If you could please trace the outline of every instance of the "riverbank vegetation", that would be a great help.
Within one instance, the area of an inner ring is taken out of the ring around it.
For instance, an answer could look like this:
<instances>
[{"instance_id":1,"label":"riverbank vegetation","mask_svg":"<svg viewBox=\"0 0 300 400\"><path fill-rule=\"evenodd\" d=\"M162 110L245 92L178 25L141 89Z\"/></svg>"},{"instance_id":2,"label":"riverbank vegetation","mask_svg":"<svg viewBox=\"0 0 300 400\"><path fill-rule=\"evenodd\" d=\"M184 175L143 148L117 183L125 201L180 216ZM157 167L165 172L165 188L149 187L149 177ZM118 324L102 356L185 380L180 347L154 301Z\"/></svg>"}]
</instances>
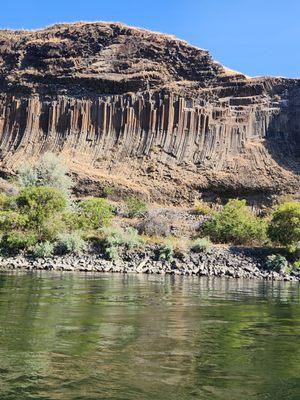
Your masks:
<instances>
[{"instance_id":1,"label":"riverbank vegetation","mask_svg":"<svg viewBox=\"0 0 300 400\"><path fill-rule=\"evenodd\" d=\"M208 252L212 244L221 245L233 245L267 247L275 248L275 254L269 257L266 264L268 268L276 270L287 267L287 258L296 268L300 268L300 203L295 201L284 202L266 212L264 217L257 216L247 205L245 200L231 199L223 206L213 206L197 200L193 209L185 210L166 209L150 206L144 200L131 196L113 201L113 190L106 188L102 198L92 198L78 199L72 197L72 179L68 176L66 168L54 154L46 154L35 166L25 165L20 169L13 193L0 193L0 248L2 255L13 255L24 253L36 257L49 257L55 254L78 254L91 246L102 250L108 259L116 259L121 249L131 250L149 245L158 246L159 259L171 261L176 256L189 252Z\"/></svg>"}]
</instances>

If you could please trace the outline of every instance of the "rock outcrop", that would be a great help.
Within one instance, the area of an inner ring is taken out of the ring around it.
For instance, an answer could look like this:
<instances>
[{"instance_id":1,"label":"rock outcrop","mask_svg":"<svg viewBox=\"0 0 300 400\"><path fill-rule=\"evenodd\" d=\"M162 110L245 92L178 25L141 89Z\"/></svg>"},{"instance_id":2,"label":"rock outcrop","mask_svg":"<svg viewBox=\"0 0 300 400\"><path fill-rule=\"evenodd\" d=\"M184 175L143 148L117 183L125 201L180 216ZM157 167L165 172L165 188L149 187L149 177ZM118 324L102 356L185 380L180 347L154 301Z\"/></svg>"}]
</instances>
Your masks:
<instances>
[{"instance_id":1,"label":"rock outcrop","mask_svg":"<svg viewBox=\"0 0 300 400\"><path fill-rule=\"evenodd\" d=\"M5 173L13 171L24 159L35 160L42 152L53 151L63 156L80 182L79 191L100 193L104 186L111 186L129 192L137 192L156 201L177 203L191 199L199 192L205 195L257 197L262 198L282 193L298 193L300 185L300 80L279 78L251 78L228 69L213 60L208 52L194 47L174 37L111 23L79 23L58 25L40 31L0 31L0 168Z\"/></svg>"},{"instance_id":2,"label":"rock outcrop","mask_svg":"<svg viewBox=\"0 0 300 400\"><path fill-rule=\"evenodd\" d=\"M124 274L137 273L168 275L194 276L214 278L219 277L230 279L257 279L271 281L283 281L300 282L300 272L290 267L277 272L268 269L266 263L268 251L263 249L234 247L227 248L214 247L207 252L199 253L191 252L180 258L175 257L172 261L158 259L159 247L155 246L148 246L142 250L124 250L118 260L108 260L105 255L88 251L84 254L76 255L54 256L45 259L20 256L0 258L0 271L60 271L94 273L120 273Z\"/></svg>"}]
</instances>

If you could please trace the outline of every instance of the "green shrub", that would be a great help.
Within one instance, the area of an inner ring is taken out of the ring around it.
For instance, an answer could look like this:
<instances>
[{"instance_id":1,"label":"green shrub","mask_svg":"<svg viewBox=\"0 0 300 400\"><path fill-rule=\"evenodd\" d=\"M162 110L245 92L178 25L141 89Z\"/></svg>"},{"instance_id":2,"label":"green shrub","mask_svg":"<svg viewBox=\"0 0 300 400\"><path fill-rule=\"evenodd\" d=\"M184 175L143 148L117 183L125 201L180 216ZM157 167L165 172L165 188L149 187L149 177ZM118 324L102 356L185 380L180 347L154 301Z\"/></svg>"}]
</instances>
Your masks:
<instances>
[{"instance_id":1,"label":"green shrub","mask_svg":"<svg viewBox=\"0 0 300 400\"><path fill-rule=\"evenodd\" d=\"M78 211L79 207L74 209L70 209L70 207L69 207L64 211L62 212L60 216L61 222L63 224L65 233L66 232L75 231L81 229L81 225L79 219L79 213Z\"/></svg>"},{"instance_id":2,"label":"green shrub","mask_svg":"<svg viewBox=\"0 0 300 400\"><path fill-rule=\"evenodd\" d=\"M126 208L128 217L130 218L139 217L146 213L147 210L147 206L145 202L135 197L127 197L125 200Z\"/></svg>"},{"instance_id":3,"label":"green shrub","mask_svg":"<svg viewBox=\"0 0 300 400\"><path fill-rule=\"evenodd\" d=\"M284 256L280 255L271 255L267 257L266 265L268 269L277 272L281 272L281 271L285 272L287 270L288 266L289 265L287 260Z\"/></svg>"},{"instance_id":4,"label":"green shrub","mask_svg":"<svg viewBox=\"0 0 300 400\"><path fill-rule=\"evenodd\" d=\"M82 252L86 247L86 244L84 240L83 240L78 232L74 232L72 233L62 233L58 235L57 240L57 245L56 247L58 252L62 254L78 254Z\"/></svg>"},{"instance_id":5,"label":"green shrub","mask_svg":"<svg viewBox=\"0 0 300 400\"><path fill-rule=\"evenodd\" d=\"M11 210L7 210L9 211L0 211L0 230L6 232L12 230L21 230L26 227L28 223L28 219L27 215L21 214L19 212Z\"/></svg>"},{"instance_id":6,"label":"green shrub","mask_svg":"<svg viewBox=\"0 0 300 400\"><path fill-rule=\"evenodd\" d=\"M29 188L22 189L16 200L17 205L20 212L21 213L26 215L28 219L28 223L33 227L39 228L47 219L52 218L63 211L66 207L67 203L65 198L62 193L58 190L54 188L46 187L31 187Z\"/></svg>"},{"instance_id":7,"label":"green shrub","mask_svg":"<svg viewBox=\"0 0 300 400\"><path fill-rule=\"evenodd\" d=\"M70 190L73 185L72 179L67 175L67 169L57 156L51 153L45 153L37 165L33 166L26 164L21 167L18 172L18 177L20 186L22 187L45 186L58 189L61 192L67 197L70 195Z\"/></svg>"},{"instance_id":8,"label":"green shrub","mask_svg":"<svg viewBox=\"0 0 300 400\"><path fill-rule=\"evenodd\" d=\"M273 214L272 219L269 225L268 232L269 237L273 242L278 243L284 246L296 246L300 241L300 202L288 202L278 206L275 210Z\"/></svg>"},{"instance_id":9,"label":"green shrub","mask_svg":"<svg viewBox=\"0 0 300 400\"><path fill-rule=\"evenodd\" d=\"M107 186L103 188L103 197L108 198L111 196L113 196L115 191L114 192L114 188L110 187L107 187Z\"/></svg>"},{"instance_id":10,"label":"green shrub","mask_svg":"<svg viewBox=\"0 0 300 400\"><path fill-rule=\"evenodd\" d=\"M0 193L0 210L3 211L9 211L14 209L15 207L15 196L8 196L8 195L4 193Z\"/></svg>"},{"instance_id":11,"label":"green shrub","mask_svg":"<svg viewBox=\"0 0 300 400\"><path fill-rule=\"evenodd\" d=\"M38 258L45 258L50 257L53 255L54 251L54 244L48 241L44 241L46 242L37 243L33 248L33 255Z\"/></svg>"},{"instance_id":12,"label":"green shrub","mask_svg":"<svg viewBox=\"0 0 300 400\"><path fill-rule=\"evenodd\" d=\"M298 261L294 262L293 266L295 270L300 270L300 260L296 260Z\"/></svg>"},{"instance_id":13,"label":"green shrub","mask_svg":"<svg viewBox=\"0 0 300 400\"><path fill-rule=\"evenodd\" d=\"M104 233L106 242L117 246L123 246L130 250L131 249L139 247L143 244L143 240L142 239L139 235L137 230L133 228L129 227L124 229L120 228L103 228L102 231Z\"/></svg>"},{"instance_id":14,"label":"green shrub","mask_svg":"<svg viewBox=\"0 0 300 400\"><path fill-rule=\"evenodd\" d=\"M194 241L191 247L191 250L196 253L199 253L208 251L211 247L211 241L207 238L199 238Z\"/></svg>"},{"instance_id":15,"label":"green shrub","mask_svg":"<svg viewBox=\"0 0 300 400\"><path fill-rule=\"evenodd\" d=\"M79 227L83 229L97 229L104 226L108 226L112 219L113 215L111 206L106 199L100 198L96 198L87 200L80 202L78 208L78 219Z\"/></svg>"},{"instance_id":16,"label":"green shrub","mask_svg":"<svg viewBox=\"0 0 300 400\"><path fill-rule=\"evenodd\" d=\"M112 245L105 247L105 251L107 256L110 260L114 260L118 259L119 255L119 248Z\"/></svg>"},{"instance_id":17,"label":"green shrub","mask_svg":"<svg viewBox=\"0 0 300 400\"><path fill-rule=\"evenodd\" d=\"M205 222L202 227L203 233L211 238L214 242L225 243L231 243L239 245L242 244L247 245L257 243L265 243L267 240L267 224L266 220L255 217L246 206L246 200L229 200L229 202L224 206L222 210L213 217L212 220Z\"/></svg>"},{"instance_id":18,"label":"green shrub","mask_svg":"<svg viewBox=\"0 0 300 400\"><path fill-rule=\"evenodd\" d=\"M3 236L1 242L1 247L3 251L9 254L17 254L22 250L26 250L30 247L36 244L38 239L36 234L32 232L24 232L16 231L14 232L10 232L4 235Z\"/></svg>"},{"instance_id":19,"label":"green shrub","mask_svg":"<svg viewBox=\"0 0 300 400\"><path fill-rule=\"evenodd\" d=\"M58 190L54 188L42 187L31 187L22 189L16 200L19 213L24 216L26 222L23 228L28 230L32 230L36 232L40 241L52 239L62 227L61 224L61 213L66 209L67 202L63 194Z\"/></svg>"},{"instance_id":20,"label":"green shrub","mask_svg":"<svg viewBox=\"0 0 300 400\"><path fill-rule=\"evenodd\" d=\"M123 247L129 250L139 247L143 246L143 240L139 235L136 229L130 227L125 229L119 228L104 228L101 230L105 237L104 242L105 251L108 256L112 259L117 257L119 248Z\"/></svg>"},{"instance_id":21,"label":"green shrub","mask_svg":"<svg viewBox=\"0 0 300 400\"><path fill-rule=\"evenodd\" d=\"M168 243L164 245L159 249L159 259L162 260L169 261L169 262L173 260L175 251L174 252L174 247L172 243Z\"/></svg>"}]
</instances>

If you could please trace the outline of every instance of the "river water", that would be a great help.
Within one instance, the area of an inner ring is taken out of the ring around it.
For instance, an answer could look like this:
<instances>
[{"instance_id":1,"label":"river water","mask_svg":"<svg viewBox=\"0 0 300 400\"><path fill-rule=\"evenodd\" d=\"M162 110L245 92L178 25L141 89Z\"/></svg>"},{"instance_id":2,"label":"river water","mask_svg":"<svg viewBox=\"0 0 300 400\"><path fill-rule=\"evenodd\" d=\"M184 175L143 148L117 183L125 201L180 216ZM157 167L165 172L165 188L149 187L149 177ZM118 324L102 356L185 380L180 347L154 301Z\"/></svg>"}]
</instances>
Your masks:
<instances>
[{"instance_id":1,"label":"river water","mask_svg":"<svg viewBox=\"0 0 300 400\"><path fill-rule=\"evenodd\" d=\"M188 399L223 400L300 400L300 297L299 284L293 283L212 279L205 278L135 275L105 275L57 274L44 272L39 274L0 274L0 400L52 399L69 400L117 399L182 400Z\"/></svg>"}]
</instances>

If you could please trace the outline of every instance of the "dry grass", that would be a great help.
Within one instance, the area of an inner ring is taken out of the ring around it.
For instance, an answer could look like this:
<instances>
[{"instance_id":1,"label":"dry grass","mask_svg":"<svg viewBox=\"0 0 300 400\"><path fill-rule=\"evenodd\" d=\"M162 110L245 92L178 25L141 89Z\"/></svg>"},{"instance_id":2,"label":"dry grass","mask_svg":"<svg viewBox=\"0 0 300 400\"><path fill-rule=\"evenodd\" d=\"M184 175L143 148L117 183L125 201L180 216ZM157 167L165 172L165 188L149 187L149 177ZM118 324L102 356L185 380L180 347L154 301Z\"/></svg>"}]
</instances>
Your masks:
<instances>
[{"instance_id":1,"label":"dry grass","mask_svg":"<svg viewBox=\"0 0 300 400\"><path fill-rule=\"evenodd\" d=\"M190 239L186 238L180 238L172 236L166 237L152 236L150 237L145 235L141 235L141 236L145 243L149 245L153 245L164 246L170 244L172 245L175 251L183 254L188 252L191 246L192 241Z\"/></svg>"},{"instance_id":2,"label":"dry grass","mask_svg":"<svg viewBox=\"0 0 300 400\"><path fill-rule=\"evenodd\" d=\"M56 43L68 43L69 41L68 39L57 37L49 37L47 38L44 37L40 38L34 38L27 41L27 44L39 44Z\"/></svg>"},{"instance_id":3,"label":"dry grass","mask_svg":"<svg viewBox=\"0 0 300 400\"><path fill-rule=\"evenodd\" d=\"M210 215L214 213L214 211L211 206L201 200L196 199L194 202L194 213L198 215L204 215L202 216L209 215Z\"/></svg>"}]
</instances>

